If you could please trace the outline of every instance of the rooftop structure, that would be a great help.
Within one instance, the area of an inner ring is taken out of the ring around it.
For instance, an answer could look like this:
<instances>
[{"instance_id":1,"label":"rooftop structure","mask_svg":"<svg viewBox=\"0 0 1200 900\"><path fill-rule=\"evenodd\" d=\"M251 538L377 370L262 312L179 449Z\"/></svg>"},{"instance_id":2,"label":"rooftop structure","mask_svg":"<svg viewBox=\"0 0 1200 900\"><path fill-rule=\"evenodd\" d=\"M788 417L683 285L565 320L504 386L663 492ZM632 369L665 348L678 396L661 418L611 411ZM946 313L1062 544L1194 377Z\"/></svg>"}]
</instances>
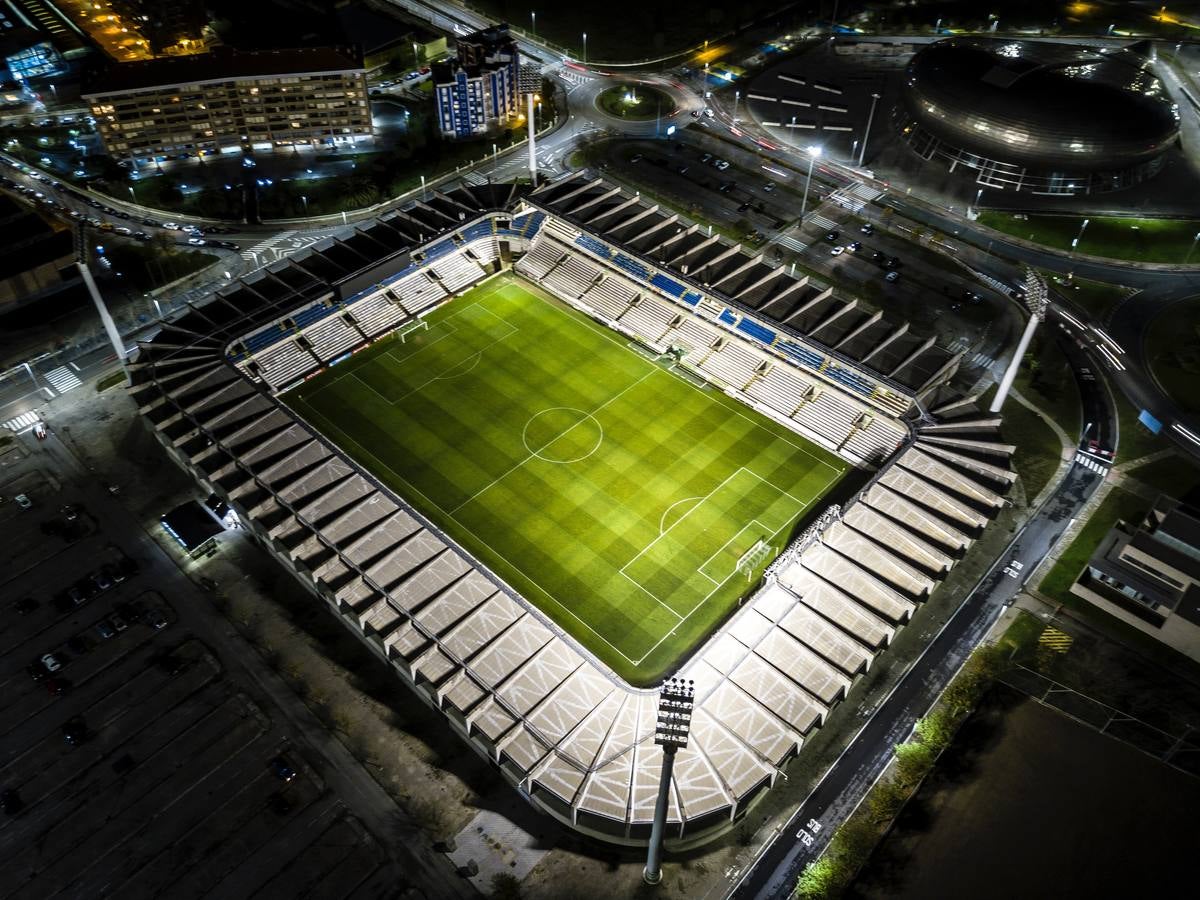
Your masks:
<instances>
[{"instance_id":1,"label":"rooftop structure","mask_svg":"<svg viewBox=\"0 0 1200 900\"><path fill-rule=\"evenodd\" d=\"M1071 590L1075 594L1196 659L1200 659L1200 510L1161 495L1141 523L1118 523L1105 537Z\"/></svg>"},{"instance_id":2,"label":"rooftop structure","mask_svg":"<svg viewBox=\"0 0 1200 900\"><path fill-rule=\"evenodd\" d=\"M305 145L316 146L362 142L371 138L372 127L361 55L351 48L324 47L246 52L221 48L211 53L113 65L86 86L82 96L88 102L107 151L116 158L142 158L174 153L209 153L250 148Z\"/></svg>"},{"instance_id":3,"label":"rooftop structure","mask_svg":"<svg viewBox=\"0 0 1200 900\"><path fill-rule=\"evenodd\" d=\"M937 159L959 172L969 172L982 187L1048 194L1076 194L1119 190L1151 177L1162 166L1163 154L1178 137L1178 113L1150 66L1150 60L1133 48L1113 49L1044 42L972 38L956 38L931 44L917 53L909 64L903 101L896 111L896 123L911 148L926 159Z\"/></svg>"},{"instance_id":4,"label":"rooftop structure","mask_svg":"<svg viewBox=\"0 0 1200 900\"><path fill-rule=\"evenodd\" d=\"M620 191L602 182L572 180L532 194L508 185L464 186L431 197L230 286L203 306L187 308L141 348L131 368L132 396L170 456L231 505L249 531L337 614L479 753L489 759L534 805L573 828L612 843L646 844L663 757L654 744L658 696L624 683L400 496L378 482L276 399L277 392L400 328L418 326L422 315L516 258L525 277L539 280L560 298L618 304L615 318L596 309L595 317L617 328L646 303L645 315L617 330L652 334L656 321L682 335L692 323L714 334L708 357L736 349L706 376L746 403L756 402L748 383L778 368L783 388L809 378L822 384L809 396L839 400L856 392L782 357L761 355L742 380L744 353L768 353L737 336L746 311L725 305L688 312L671 299L695 292L716 303L719 296L692 282L654 277L638 252L575 224L585 213L566 198L570 190L596 190L595 203ZM932 416L956 417L904 438L863 491L840 509L832 507L774 562L762 586L681 668L677 676L695 684L688 745L678 751L667 792L667 842L697 840L726 830L777 777L987 524L1015 476L1007 464L1013 448L995 440L996 420L979 418L970 403L945 404L931 388ZM780 414L767 391L761 408ZM547 211L560 203L572 220ZM877 407L872 419L896 421ZM642 230L656 225L647 207Z\"/></svg>"},{"instance_id":5,"label":"rooftop structure","mask_svg":"<svg viewBox=\"0 0 1200 900\"><path fill-rule=\"evenodd\" d=\"M37 214L8 196L0 195L0 312L6 312L19 306L45 298L66 289L80 286L80 276L75 266L74 241L71 230L53 228Z\"/></svg>"}]
</instances>

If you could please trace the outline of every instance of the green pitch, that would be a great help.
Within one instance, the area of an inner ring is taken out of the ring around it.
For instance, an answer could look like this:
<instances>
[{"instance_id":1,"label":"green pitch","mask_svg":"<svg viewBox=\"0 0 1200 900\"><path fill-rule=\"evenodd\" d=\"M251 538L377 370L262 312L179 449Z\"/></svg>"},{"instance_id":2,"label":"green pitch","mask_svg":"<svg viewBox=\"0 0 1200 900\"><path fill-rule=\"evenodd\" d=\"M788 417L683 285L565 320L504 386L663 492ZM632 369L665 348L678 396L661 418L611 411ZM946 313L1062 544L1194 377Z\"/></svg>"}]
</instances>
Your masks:
<instances>
[{"instance_id":1,"label":"green pitch","mask_svg":"<svg viewBox=\"0 0 1200 900\"><path fill-rule=\"evenodd\" d=\"M840 459L713 389L702 388L630 347L627 340L525 284L506 277L494 279L427 316L428 327L384 340L288 393L284 401L384 482L396 490L622 676L635 683L652 683L709 634L751 585L738 561L748 554L754 578L786 544L797 521L845 472ZM763 555L760 540L774 549Z\"/></svg>"}]
</instances>

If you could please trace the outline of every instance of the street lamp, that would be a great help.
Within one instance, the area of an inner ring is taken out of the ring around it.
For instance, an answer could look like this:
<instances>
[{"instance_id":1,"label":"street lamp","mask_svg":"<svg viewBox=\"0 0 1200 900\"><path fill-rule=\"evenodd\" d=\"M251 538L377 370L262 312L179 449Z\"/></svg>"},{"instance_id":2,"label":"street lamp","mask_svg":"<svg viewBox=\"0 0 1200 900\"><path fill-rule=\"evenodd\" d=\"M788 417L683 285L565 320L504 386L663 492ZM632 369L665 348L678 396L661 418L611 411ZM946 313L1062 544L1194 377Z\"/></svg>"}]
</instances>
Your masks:
<instances>
[{"instance_id":1,"label":"street lamp","mask_svg":"<svg viewBox=\"0 0 1200 900\"><path fill-rule=\"evenodd\" d=\"M806 208L808 195L811 184L811 179L815 161L821 154L822 150L819 146L814 145L806 148L806 152L810 155L810 162L802 202L802 206L800 216L800 221L802 226Z\"/></svg>"},{"instance_id":2,"label":"street lamp","mask_svg":"<svg viewBox=\"0 0 1200 900\"><path fill-rule=\"evenodd\" d=\"M1082 223L1079 231L1076 237L1072 240L1071 245L1072 252L1074 252L1083 235L1086 228L1091 219L1085 218Z\"/></svg>"},{"instance_id":3,"label":"street lamp","mask_svg":"<svg viewBox=\"0 0 1200 900\"><path fill-rule=\"evenodd\" d=\"M497 158L498 152L496 143L493 143L493 168L495 169L497 165Z\"/></svg>"},{"instance_id":4,"label":"street lamp","mask_svg":"<svg viewBox=\"0 0 1200 900\"><path fill-rule=\"evenodd\" d=\"M740 97L740 91L735 90L735 100L732 119L733 123L736 124L737 118L737 108Z\"/></svg>"},{"instance_id":5,"label":"street lamp","mask_svg":"<svg viewBox=\"0 0 1200 900\"><path fill-rule=\"evenodd\" d=\"M1194 251L1196 247L1198 241L1200 241L1200 232L1197 232L1194 237L1193 242L1185 259L1185 265L1189 262Z\"/></svg>"},{"instance_id":6,"label":"street lamp","mask_svg":"<svg viewBox=\"0 0 1200 900\"><path fill-rule=\"evenodd\" d=\"M536 40L536 11L532 10L530 11L531 18L531 32L532 38Z\"/></svg>"},{"instance_id":7,"label":"street lamp","mask_svg":"<svg viewBox=\"0 0 1200 900\"><path fill-rule=\"evenodd\" d=\"M136 198L133 186L129 185L127 188L131 196L132 201L136 204Z\"/></svg>"},{"instance_id":8,"label":"street lamp","mask_svg":"<svg viewBox=\"0 0 1200 900\"><path fill-rule=\"evenodd\" d=\"M879 93L872 93L872 101L866 126L863 137L857 165L861 167L863 164L869 136L877 101L881 98Z\"/></svg>"},{"instance_id":9,"label":"street lamp","mask_svg":"<svg viewBox=\"0 0 1200 900\"><path fill-rule=\"evenodd\" d=\"M583 31L582 35L583 45L583 60L585 67L587 63L587 33Z\"/></svg>"},{"instance_id":10,"label":"street lamp","mask_svg":"<svg viewBox=\"0 0 1200 900\"><path fill-rule=\"evenodd\" d=\"M302 195L301 198L303 203L305 215L306 217L308 214L308 202L306 196Z\"/></svg>"},{"instance_id":11,"label":"street lamp","mask_svg":"<svg viewBox=\"0 0 1200 900\"><path fill-rule=\"evenodd\" d=\"M646 865L643 872L643 879L648 885L661 883L661 852L662 834L664 830L675 755L678 750L687 746L688 734L694 698L694 681L671 677L660 689L659 707L654 741L663 747L663 760Z\"/></svg>"}]
</instances>

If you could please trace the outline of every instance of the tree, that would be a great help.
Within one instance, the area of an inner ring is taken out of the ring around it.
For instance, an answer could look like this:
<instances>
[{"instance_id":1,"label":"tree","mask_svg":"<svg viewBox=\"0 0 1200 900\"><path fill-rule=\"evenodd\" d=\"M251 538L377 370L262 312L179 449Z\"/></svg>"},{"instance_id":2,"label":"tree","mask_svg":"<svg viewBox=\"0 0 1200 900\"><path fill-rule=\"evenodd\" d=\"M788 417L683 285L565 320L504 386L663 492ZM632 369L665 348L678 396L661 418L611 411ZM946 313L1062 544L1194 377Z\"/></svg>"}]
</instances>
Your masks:
<instances>
[{"instance_id":1,"label":"tree","mask_svg":"<svg viewBox=\"0 0 1200 900\"><path fill-rule=\"evenodd\" d=\"M895 749L896 763L896 777L902 784L911 787L920 781L928 772L933 765L934 753L926 743L908 742L897 745Z\"/></svg>"},{"instance_id":2,"label":"tree","mask_svg":"<svg viewBox=\"0 0 1200 900\"><path fill-rule=\"evenodd\" d=\"M937 710L917 722L915 730L922 740L926 744L935 752L939 752L948 745L952 737L952 720L944 711Z\"/></svg>"},{"instance_id":3,"label":"tree","mask_svg":"<svg viewBox=\"0 0 1200 900\"><path fill-rule=\"evenodd\" d=\"M806 865L796 885L795 896L801 900L822 900L833 895L833 890L836 881L837 867L834 862L827 854Z\"/></svg>"},{"instance_id":4,"label":"tree","mask_svg":"<svg viewBox=\"0 0 1200 900\"><path fill-rule=\"evenodd\" d=\"M494 875L491 880L492 891L490 896L495 900L520 900L521 893L520 888L520 881L513 874L502 872Z\"/></svg>"}]
</instances>

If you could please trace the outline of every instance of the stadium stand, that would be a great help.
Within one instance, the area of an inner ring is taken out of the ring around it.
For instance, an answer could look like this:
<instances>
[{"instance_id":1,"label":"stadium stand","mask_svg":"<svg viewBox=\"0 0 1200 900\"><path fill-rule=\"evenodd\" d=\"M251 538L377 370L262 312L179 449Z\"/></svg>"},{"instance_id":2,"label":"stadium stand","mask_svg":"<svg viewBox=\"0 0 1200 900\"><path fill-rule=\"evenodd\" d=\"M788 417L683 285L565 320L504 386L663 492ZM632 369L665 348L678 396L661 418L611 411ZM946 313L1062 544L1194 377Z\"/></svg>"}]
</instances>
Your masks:
<instances>
[{"instance_id":1,"label":"stadium stand","mask_svg":"<svg viewBox=\"0 0 1200 900\"><path fill-rule=\"evenodd\" d=\"M440 261L458 247L443 219L417 205L371 224L343 241L379 267L366 273L319 252L283 264L267 286L245 280L176 316L140 347L129 367L131 396L170 457L238 511L244 527L388 664L422 701L448 718L469 746L492 762L530 802L569 827L606 842L644 843L648 838L662 756L654 743L655 695L624 684L546 620L540 612L396 495L378 483L254 384L254 369L271 371L270 384L287 384L340 350L352 331L379 336L409 315L392 297L417 297L408 280L429 278L409 270L408 253L437 241ZM969 425L976 412L968 404L951 417L962 426L952 433L923 430L884 466L826 527L813 526L786 548L742 607L677 671L697 688L690 741L676 759L668 818L671 839L696 840L718 835L740 820L918 608L936 580L953 566L996 510L1012 478L993 425ZM772 364L746 388L753 398L786 416L839 394L832 385L743 340L717 321L722 305L691 330L672 320L687 313L646 283L647 265L616 251L610 260L648 295L626 313L671 339L721 337L735 381L751 358ZM563 259L563 251L539 239L550 220L535 220L512 185L463 186L448 194L457 203L510 223L502 239L534 244L517 269L546 275ZM867 433L887 416L846 395L847 413L830 408L841 429ZM328 292L349 298L299 333L280 323ZM588 292L627 304L631 287L609 275ZM310 284L316 270L328 272L321 284ZM355 329L338 327L351 315Z\"/></svg>"}]
</instances>

